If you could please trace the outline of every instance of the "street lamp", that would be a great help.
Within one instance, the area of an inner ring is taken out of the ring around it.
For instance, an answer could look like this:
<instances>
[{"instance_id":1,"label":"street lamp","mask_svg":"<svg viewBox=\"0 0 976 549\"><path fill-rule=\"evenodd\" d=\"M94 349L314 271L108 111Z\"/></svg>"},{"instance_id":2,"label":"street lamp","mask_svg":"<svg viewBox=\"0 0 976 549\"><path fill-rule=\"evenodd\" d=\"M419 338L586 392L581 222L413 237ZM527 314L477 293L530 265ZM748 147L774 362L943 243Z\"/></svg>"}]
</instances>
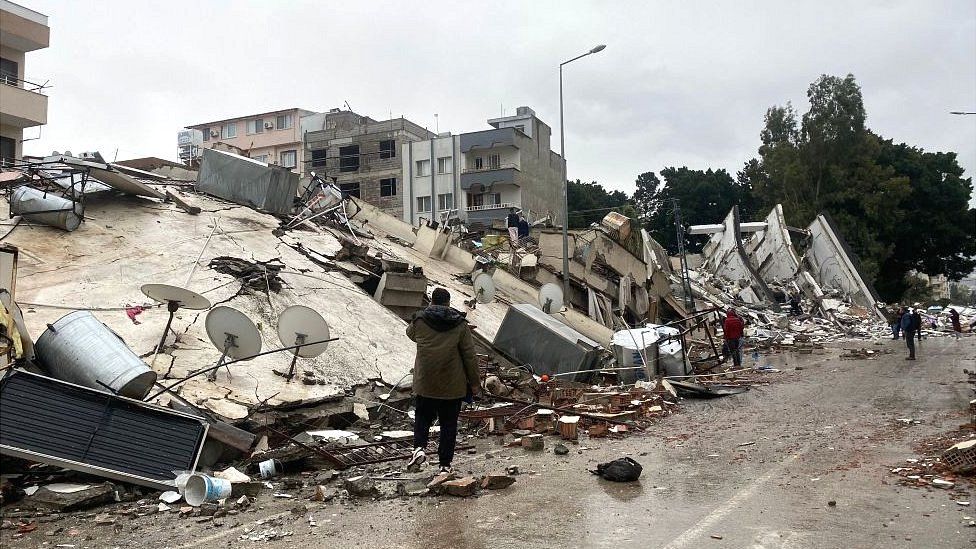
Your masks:
<instances>
[{"instance_id":1,"label":"street lamp","mask_svg":"<svg viewBox=\"0 0 976 549\"><path fill-rule=\"evenodd\" d=\"M562 224L563 240L563 277L564 303L570 303L570 281L568 234L568 185L566 169L565 141L563 95L563 66L586 56L597 53L605 49L606 45L600 44L583 54L568 60L559 65L559 95L560 131L560 154L563 160L562 194L564 219Z\"/></svg>"}]
</instances>

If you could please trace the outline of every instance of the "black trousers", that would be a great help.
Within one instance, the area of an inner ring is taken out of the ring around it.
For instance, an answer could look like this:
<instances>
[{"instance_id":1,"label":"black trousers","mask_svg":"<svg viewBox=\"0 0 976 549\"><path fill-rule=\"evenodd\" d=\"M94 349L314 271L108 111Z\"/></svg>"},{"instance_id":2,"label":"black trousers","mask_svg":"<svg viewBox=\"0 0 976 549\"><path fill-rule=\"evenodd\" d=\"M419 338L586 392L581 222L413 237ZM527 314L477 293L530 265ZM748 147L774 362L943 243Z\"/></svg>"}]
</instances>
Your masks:
<instances>
[{"instance_id":1,"label":"black trousers","mask_svg":"<svg viewBox=\"0 0 976 549\"><path fill-rule=\"evenodd\" d=\"M731 356L735 368L740 368L742 363L742 341L740 337L736 339L731 339L725 340L723 347Z\"/></svg>"},{"instance_id":2,"label":"black trousers","mask_svg":"<svg viewBox=\"0 0 976 549\"><path fill-rule=\"evenodd\" d=\"M429 440L429 432L435 418L439 421L440 429L438 454L440 466L445 467L451 465L454 456L457 436L458 419L463 399L438 399L425 397L417 395L415 399L414 447L426 448Z\"/></svg>"},{"instance_id":3,"label":"black trousers","mask_svg":"<svg viewBox=\"0 0 976 549\"><path fill-rule=\"evenodd\" d=\"M909 358L915 358L915 335L916 335L914 330L905 330L905 336L906 344L909 351Z\"/></svg>"}]
</instances>

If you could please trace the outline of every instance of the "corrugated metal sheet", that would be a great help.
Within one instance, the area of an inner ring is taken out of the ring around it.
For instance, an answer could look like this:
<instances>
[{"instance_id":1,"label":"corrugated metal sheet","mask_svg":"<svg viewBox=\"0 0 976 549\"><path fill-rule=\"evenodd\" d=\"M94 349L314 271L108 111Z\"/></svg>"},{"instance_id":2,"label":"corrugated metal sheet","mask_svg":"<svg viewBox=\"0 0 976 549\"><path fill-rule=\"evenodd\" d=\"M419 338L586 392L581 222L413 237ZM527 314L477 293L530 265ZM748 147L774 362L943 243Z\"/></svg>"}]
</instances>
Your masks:
<instances>
[{"instance_id":1,"label":"corrugated metal sheet","mask_svg":"<svg viewBox=\"0 0 976 549\"><path fill-rule=\"evenodd\" d=\"M207 425L202 419L139 402L15 369L0 381L0 453L65 467L123 481L159 488L170 486L174 476L173 471L194 470L207 430Z\"/></svg>"},{"instance_id":2,"label":"corrugated metal sheet","mask_svg":"<svg viewBox=\"0 0 976 549\"><path fill-rule=\"evenodd\" d=\"M299 175L285 168L273 166L231 153L210 149L203 149L202 161L195 189L239 204L272 213L286 215L292 213L294 200L297 196Z\"/></svg>"}]
</instances>

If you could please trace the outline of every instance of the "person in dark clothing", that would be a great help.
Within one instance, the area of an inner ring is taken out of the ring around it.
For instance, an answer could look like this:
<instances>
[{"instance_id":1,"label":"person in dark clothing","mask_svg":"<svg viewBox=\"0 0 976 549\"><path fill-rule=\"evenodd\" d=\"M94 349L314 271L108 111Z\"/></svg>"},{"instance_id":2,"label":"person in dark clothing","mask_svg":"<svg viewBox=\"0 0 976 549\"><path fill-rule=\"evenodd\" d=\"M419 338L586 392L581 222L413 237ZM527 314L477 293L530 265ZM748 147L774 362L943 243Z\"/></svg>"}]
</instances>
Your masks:
<instances>
[{"instance_id":1,"label":"person in dark clothing","mask_svg":"<svg viewBox=\"0 0 976 549\"><path fill-rule=\"evenodd\" d=\"M954 334L955 338L960 339L962 330L959 313L954 308L950 308L949 313Z\"/></svg>"},{"instance_id":2,"label":"person in dark clothing","mask_svg":"<svg viewBox=\"0 0 976 549\"><path fill-rule=\"evenodd\" d=\"M900 306L893 316L892 333L893 331L893 340L898 340L900 335L901 327L901 322L902 318L905 313L905 308Z\"/></svg>"},{"instance_id":3,"label":"person in dark clothing","mask_svg":"<svg viewBox=\"0 0 976 549\"><path fill-rule=\"evenodd\" d=\"M519 235L519 216L515 209L516 208L511 208L506 220L506 224L509 236L509 242L512 248L516 248Z\"/></svg>"},{"instance_id":4,"label":"person in dark clothing","mask_svg":"<svg viewBox=\"0 0 976 549\"><path fill-rule=\"evenodd\" d=\"M436 418L440 426L438 455L441 472L450 472L456 444L458 418L464 399L480 394L480 383L473 339L465 317L462 313L450 307L450 295L445 288L436 288L432 293L430 306L414 315L405 333L417 346L412 388L415 398L414 450L407 467L421 465L426 461L425 448L428 444L430 428Z\"/></svg>"},{"instance_id":5,"label":"person in dark clothing","mask_svg":"<svg viewBox=\"0 0 976 549\"><path fill-rule=\"evenodd\" d=\"M528 222L524 216L520 216L518 224L518 235L520 240L521 240L529 236L530 227Z\"/></svg>"},{"instance_id":6,"label":"person in dark clothing","mask_svg":"<svg viewBox=\"0 0 976 549\"><path fill-rule=\"evenodd\" d=\"M790 306L790 316L798 316L802 315L801 303L801 299L798 293L790 294L789 302Z\"/></svg>"},{"instance_id":7,"label":"person in dark clothing","mask_svg":"<svg viewBox=\"0 0 976 549\"><path fill-rule=\"evenodd\" d=\"M744 322L742 318L738 316L734 310L730 308L723 323L723 335L724 343L723 347L731 354L735 368L740 368L742 363L742 342L744 326Z\"/></svg>"},{"instance_id":8,"label":"person in dark clothing","mask_svg":"<svg viewBox=\"0 0 976 549\"><path fill-rule=\"evenodd\" d=\"M917 338L920 343L922 339L922 318L918 308L916 307L913 311L911 315L912 319L912 325L916 332Z\"/></svg>"},{"instance_id":9,"label":"person in dark clothing","mask_svg":"<svg viewBox=\"0 0 976 549\"><path fill-rule=\"evenodd\" d=\"M914 324L911 313L907 309L901 317L900 324L901 328L904 333L907 347L909 351L909 355L905 360L916 360L915 353L915 333Z\"/></svg>"}]
</instances>

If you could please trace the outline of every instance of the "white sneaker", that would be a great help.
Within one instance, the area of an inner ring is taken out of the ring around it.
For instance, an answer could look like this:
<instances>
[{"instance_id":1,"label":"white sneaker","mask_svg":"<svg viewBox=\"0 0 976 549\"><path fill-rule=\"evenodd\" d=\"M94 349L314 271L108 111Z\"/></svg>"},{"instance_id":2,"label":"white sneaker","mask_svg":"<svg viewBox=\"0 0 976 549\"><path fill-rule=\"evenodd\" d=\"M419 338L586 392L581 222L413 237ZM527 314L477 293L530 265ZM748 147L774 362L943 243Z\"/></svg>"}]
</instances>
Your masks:
<instances>
[{"instance_id":1,"label":"white sneaker","mask_svg":"<svg viewBox=\"0 0 976 549\"><path fill-rule=\"evenodd\" d=\"M414 449L411 457L407 464L407 468L417 467L421 467L426 461L426 456L423 448L418 447Z\"/></svg>"},{"instance_id":2,"label":"white sneaker","mask_svg":"<svg viewBox=\"0 0 976 549\"><path fill-rule=\"evenodd\" d=\"M439 473L443 474L446 473L451 474L453 473L453 469L449 466L441 466L439 472Z\"/></svg>"}]
</instances>

